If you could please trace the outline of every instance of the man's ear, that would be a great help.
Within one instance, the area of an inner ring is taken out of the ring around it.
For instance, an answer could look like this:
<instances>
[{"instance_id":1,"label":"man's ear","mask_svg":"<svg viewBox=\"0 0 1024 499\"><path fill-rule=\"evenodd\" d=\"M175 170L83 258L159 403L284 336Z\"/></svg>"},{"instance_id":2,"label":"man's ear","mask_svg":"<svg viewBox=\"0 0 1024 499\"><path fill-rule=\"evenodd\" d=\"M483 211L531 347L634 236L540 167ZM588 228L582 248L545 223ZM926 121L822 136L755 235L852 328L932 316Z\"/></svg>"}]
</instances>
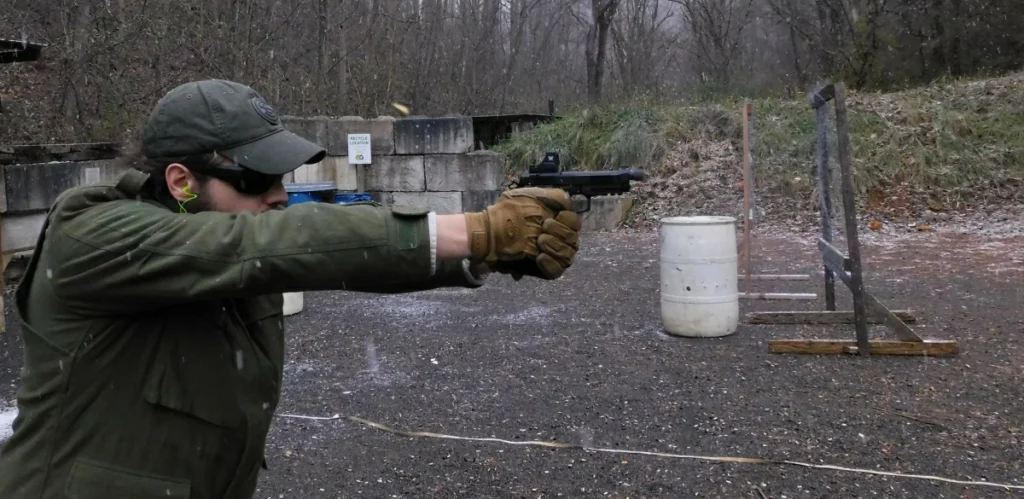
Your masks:
<instances>
[{"instance_id":1,"label":"man's ear","mask_svg":"<svg viewBox=\"0 0 1024 499\"><path fill-rule=\"evenodd\" d=\"M191 172L183 165L175 163L168 166L165 171L165 181L171 195L179 201L186 201L194 198L197 188L195 179Z\"/></svg>"}]
</instances>

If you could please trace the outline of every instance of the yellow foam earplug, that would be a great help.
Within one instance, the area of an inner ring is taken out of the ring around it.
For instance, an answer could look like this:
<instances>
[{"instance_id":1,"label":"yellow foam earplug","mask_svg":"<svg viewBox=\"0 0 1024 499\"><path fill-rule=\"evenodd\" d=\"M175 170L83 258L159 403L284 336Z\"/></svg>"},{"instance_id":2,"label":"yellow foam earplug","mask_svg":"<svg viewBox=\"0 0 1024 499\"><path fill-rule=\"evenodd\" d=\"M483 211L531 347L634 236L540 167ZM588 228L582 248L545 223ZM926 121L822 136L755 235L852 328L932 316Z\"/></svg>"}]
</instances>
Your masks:
<instances>
[{"instance_id":1,"label":"yellow foam earplug","mask_svg":"<svg viewBox=\"0 0 1024 499\"><path fill-rule=\"evenodd\" d=\"M182 189L185 194L189 196L189 198L183 201L179 201L179 209L181 213L186 213L187 211L184 205L186 203L197 198L198 196L190 190L190 184L188 184Z\"/></svg>"}]
</instances>

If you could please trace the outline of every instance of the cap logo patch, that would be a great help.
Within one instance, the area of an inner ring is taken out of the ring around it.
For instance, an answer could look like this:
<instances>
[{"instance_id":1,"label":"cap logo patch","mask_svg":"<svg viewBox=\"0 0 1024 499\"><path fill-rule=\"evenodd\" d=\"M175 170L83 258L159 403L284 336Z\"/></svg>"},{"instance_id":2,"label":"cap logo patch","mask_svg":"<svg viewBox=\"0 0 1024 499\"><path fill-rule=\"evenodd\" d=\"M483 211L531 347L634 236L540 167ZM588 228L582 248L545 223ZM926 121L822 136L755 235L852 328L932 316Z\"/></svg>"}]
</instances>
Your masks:
<instances>
[{"instance_id":1,"label":"cap logo patch","mask_svg":"<svg viewBox=\"0 0 1024 499\"><path fill-rule=\"evenodd\" d=\"M264 100L258 97L252 97L250 102L255 111L263 118L270 123L275 125L279 123L278 117L272 107Z\"/></svg>"}]
</instances>

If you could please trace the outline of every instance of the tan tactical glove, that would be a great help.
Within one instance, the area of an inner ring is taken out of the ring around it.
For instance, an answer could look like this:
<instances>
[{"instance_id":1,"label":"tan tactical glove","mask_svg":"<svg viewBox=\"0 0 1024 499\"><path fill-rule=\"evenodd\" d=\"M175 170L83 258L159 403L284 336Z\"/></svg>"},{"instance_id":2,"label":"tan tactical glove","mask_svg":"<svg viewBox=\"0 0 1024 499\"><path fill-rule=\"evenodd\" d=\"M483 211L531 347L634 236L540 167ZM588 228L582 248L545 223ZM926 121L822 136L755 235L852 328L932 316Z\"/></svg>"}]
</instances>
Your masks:
<instances>
[{"instance_id":1,"label":"tan tactical glove","mask_svg":"<svg viewBox=\"0 0 1024 499\"><path fill-rule=\"evenodd\" d=\"M561 189L522 188L503 192L497 203L482 212L465 214L470 238L471 256L473 260L486 262L494 271L512 274L517 281L525 274L553 280L562 275L571 264L579 247L579 233L582 223L580 216L572 210L571 197Z\"/></svg>"}]
</instances>

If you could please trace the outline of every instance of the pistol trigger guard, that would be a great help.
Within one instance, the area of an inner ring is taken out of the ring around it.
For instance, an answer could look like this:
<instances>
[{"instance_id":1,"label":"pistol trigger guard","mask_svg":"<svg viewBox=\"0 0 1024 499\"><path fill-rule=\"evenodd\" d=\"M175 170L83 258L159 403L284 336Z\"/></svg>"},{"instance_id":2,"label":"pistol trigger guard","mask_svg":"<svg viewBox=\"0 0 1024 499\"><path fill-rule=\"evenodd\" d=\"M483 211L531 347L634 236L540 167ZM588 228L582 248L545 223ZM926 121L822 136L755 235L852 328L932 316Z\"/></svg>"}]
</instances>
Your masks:
<instances>
[{"instance_id":1,"label":"pistol trigger guard","mask_svg":"<svg viewBox=\"0 0 1024 499\"><path fill-rule=\"evenodd\" d=\"M582 214L590 211L591 203L591 197L583 194L576 193L570 195L572 202L573 207L572 210L578 214ZM576 196L583 196L586 201L585 207L582 210L578 208L582 203L583 200Z\"/></svg>"}]
</instances>

